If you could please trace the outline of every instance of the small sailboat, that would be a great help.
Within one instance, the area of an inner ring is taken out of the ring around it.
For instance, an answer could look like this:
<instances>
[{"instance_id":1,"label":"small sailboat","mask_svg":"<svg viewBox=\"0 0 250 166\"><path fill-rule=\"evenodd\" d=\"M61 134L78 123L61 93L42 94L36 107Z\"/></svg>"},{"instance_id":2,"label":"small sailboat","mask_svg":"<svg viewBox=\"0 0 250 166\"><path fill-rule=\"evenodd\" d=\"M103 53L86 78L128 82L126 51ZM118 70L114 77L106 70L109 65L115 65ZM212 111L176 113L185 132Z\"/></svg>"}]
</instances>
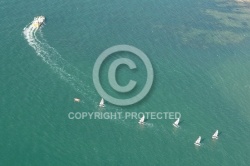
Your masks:
<instances>
[{"instance_id":1,"label":"small sailboat","mask_svg":"<svg viewBox=\"0 0 250 166\"><path fill-rule=\"evenodd\" d=\"M194 144L198 146L202 145L200 144L201 138L201 137L200 135L197 140L196 140Z\"/></svg>"},{"instance_id":2,"label":"small sailboat","mask_svg":"<svg viewBox=\"0 0 250 166\"><path fill-rule=\"evenodd\" d=\"M179 127L178 123L179 125L180 118L179 118L173 123L173 127L174 126L178 128Z\"/></svg>"},{"instance_id":3,"label":"small sailboat","mask_svg":"<svg viewBox=\"0 0 250 166\"><path fill-rule=\"evenodd\" d=\"M216 131L212 136L213 139L218 139L218 130L216 130Z\"/></svg>"},{"instance_id":4,"label":"small sailboat","mask_svg":"<svg viewBox=\"0 0 250 166\"><path fill-rule=\"evenodd\" d=\"M102 98L99 104L99 107L105 107L104 100L103 98Z\"/></svg>"},{"instance_id":5,"label":"small sailboat","mask_svg":"<svg viewBox=\"0 0 250 166\"><path fill-rule=\"evenodd\" d=\"M143 116L139 121L138 123L141 124L143 124L145 120L145 116L143 114Z\"/></svg>"}]
</instances>

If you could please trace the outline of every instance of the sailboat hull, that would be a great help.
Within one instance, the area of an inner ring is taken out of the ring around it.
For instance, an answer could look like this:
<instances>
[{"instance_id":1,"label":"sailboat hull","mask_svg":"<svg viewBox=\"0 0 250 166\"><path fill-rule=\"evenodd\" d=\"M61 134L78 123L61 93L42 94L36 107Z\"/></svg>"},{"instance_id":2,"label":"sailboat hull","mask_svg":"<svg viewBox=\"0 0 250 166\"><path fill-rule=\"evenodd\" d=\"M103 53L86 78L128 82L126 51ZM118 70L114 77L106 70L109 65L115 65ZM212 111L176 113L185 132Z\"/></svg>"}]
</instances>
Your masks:
<instances>
[{"instance_id":1,"label":"sailboat hull","mask_svg":"<svg viewBox=\"0 0 250 166\"><path fill-rule=\"evenodd\" d=\"M173 126L177 128L179 127L179 125L174 123Z\"/></svg>"},{"instance_id":2,"label":"sailboat hull","mask_svg":"<svg viewBox=\"0 0 250 166\"><path fill-rule=\"evenodd\" d=\"M202 144L198 143L193 143L197 146L200 146Z\"/></svg>"}]
</instances>

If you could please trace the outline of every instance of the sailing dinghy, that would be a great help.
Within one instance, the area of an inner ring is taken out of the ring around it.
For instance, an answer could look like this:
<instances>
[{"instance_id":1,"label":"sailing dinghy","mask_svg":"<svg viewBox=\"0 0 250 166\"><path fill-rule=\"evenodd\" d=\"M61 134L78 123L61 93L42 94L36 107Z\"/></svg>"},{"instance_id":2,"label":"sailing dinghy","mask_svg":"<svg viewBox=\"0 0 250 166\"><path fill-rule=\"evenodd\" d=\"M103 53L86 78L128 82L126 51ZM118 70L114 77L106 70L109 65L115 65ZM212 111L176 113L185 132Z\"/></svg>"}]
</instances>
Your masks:
<instances>
[{"instance_id":1,"label":"sailing dinghy","mask_svg":"<svg viewBox=\"0 0 250 166\"><path fill-rule=\"evenodd\" d=\"M200 144L201 138L201 137L200 135L197 140L196 140L194 144L198 146L202 145Z\"/></svg>"},{"instance_id":2,"label":"sailing dinghy","mask_svg":"<svg viewBox=\"0 0 250 166\"><path fill-rule=\"evenodd\" d=\"M138 123L140 124L144 124L145 116L143 114L143 116L139 121Z\"/></svg>"},{"instance_id":3,"label":"sailing dinghy","mask_svg":"<svg viewBox=\"0 0 250 166\"><path fill-rule=\"evenodd\" d=\"M179 125L180 118L179 118L173 123L173 127L174 126L178 128L179 127L178 123Z\"/></svg>"},{"instance_id":4,"label":"sailing dinghy","mask_svg":"<svg viewBox=\"0 0 250 166\"><path fill-rule=\"evenodd\" d=\"M218 130L216 130L216 131L212 136L213 139L218 139Z\"/></svg>"},{"instance_id":5,"label":"sailing dinghy","mask_svg":"<svg viewBox=\"0 0 250 166\"><path fill-rule=\"evenodd\" d=\"M99 104L99 107L105 107L104 100L103 98L102 98Z\"/></svg>"}]
</instances>

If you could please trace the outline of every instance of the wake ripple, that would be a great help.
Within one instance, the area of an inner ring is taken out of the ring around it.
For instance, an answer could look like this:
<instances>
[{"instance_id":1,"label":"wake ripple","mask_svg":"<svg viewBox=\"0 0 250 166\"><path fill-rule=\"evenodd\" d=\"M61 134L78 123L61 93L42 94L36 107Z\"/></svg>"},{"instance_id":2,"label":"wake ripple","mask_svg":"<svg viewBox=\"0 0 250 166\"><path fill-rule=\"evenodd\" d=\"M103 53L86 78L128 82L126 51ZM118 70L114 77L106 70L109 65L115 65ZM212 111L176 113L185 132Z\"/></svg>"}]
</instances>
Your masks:
<instances>
[{"instance_id":1,"label":"wake ripple","mask_svg":"<svg viewBox=\"0 0 250 166\"><path fill-rule=\"evenodd\" d=\"M90 89L88 85L84 84L85 83L76 76L80 76L82 78L88 78L88 76L80 71L63 59L59 53L54 48L50 46L44 38L42 32L40 28L38 29L34 28L31 24L31 23L25 27L23 31L24 36L30 46L35 50L37 55L47 64L48 64L53 71L54 72L59 75L60 78L70 84L76 91L85 96L88 96L87 100L88 99L94 102L94 100L90 98L91 96L90 94L94 95L94 91L90 91ZM72 74L70 73L74 73L74 75Z\"/></svg>"}]
</instances>

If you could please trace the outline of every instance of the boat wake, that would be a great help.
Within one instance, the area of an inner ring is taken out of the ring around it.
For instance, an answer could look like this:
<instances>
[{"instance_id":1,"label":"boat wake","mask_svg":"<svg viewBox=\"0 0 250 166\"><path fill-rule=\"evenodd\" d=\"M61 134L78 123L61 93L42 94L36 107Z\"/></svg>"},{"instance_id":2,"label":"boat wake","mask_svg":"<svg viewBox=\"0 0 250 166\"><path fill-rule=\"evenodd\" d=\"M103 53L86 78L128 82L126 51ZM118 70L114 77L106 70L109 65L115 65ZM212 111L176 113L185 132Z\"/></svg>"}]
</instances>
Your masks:
<instances>
[{"instance_id":1,"label":"boat wake","mask_svg":"<svg viewBox=\"0 0 250 166\"><path fill-rule=\"evenodd\" d=\"M76 91L85 96L86 95L87 95L89 100L91 96L90 93L93 93L93 91L91 92L89 87L82 82L79 78L85 78L88 76L87 75L81 72L62 58L60 54L54 48L50 46L44 38L40 27L39 29L33 27L30 22L30 24L25 27L23 31L24 36L30 46L34 49L36 53L43 61L44 62L48 64L49 66L53 71L54 72L60 76L60 78L70 84ZM69 73L74 73L74 75L73 75ZM92 102L94 101L93 99Z\"/></svg>"}]
</instances>

